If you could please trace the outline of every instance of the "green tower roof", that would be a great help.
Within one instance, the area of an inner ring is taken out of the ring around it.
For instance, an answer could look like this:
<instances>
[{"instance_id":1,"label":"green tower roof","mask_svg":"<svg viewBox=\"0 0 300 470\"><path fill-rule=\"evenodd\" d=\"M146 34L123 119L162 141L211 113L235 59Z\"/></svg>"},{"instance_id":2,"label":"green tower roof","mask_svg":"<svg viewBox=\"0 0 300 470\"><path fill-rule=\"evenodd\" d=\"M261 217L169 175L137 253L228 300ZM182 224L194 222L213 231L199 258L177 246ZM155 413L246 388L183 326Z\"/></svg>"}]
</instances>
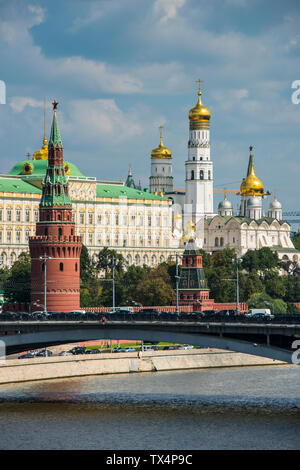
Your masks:
<instances>
[{"instance_id":1,"label":"green tower roof","mask_svg":"<svg viewBox=\"0 0 300 470\"><path fill-rule=\"evenodd\" d=\"M56 114L56 109L58 104L59 103L54 100L53 105L54 112L53 117L48 147L54 147L58 146L59 148L63 147L59 129L58 126Z\"/></svg>"}]
</instances>

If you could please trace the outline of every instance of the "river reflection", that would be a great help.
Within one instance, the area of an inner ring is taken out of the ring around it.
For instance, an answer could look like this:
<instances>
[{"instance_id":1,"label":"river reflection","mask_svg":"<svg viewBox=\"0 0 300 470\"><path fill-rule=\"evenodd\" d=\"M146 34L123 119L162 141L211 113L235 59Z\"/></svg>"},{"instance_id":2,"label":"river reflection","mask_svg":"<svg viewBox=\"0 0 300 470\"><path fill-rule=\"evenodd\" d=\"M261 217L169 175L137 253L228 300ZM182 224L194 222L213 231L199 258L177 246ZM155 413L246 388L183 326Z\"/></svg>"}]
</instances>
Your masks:
<instances>
[{"instance_id":1,"label":"river reflection","mask_svg":"<svg viewBox=\"0 0 300 470\"><path fill-rule=\"evenodd\" d=\"M129 374L86 377L0 386L0 415L2 426L1 449L209 449L300 449L300 368L296 366L274 366L269 367L213 369L190 371Z\"/></svg>"}]
</instances>

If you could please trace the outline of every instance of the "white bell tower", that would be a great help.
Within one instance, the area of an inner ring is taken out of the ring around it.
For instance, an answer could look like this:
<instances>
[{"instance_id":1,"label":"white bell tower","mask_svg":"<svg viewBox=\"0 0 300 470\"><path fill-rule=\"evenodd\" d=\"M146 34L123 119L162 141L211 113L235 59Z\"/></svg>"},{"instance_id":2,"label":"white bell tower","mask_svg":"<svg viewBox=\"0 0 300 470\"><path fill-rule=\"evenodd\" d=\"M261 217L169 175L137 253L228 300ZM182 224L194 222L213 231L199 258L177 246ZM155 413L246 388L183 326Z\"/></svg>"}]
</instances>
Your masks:
<instances>
[{"instance_id":1,"label":"white bell tower","mask_svg":"<svg viewBox=\"0 0 300 470\"><path fill-rule=\"evenodd\" d=\"M196 224L204 217L211 217L214 215L213 204L213 164L210 158L210 111L201 102L201 94L200 86L201 80L198 80L199 85L198 96L198 101L195 107L190 110L189 115L190 127L189 131L188 154L188 158L185 164L186 179L185 190L185 226L191 220Z\"/></svg>"}]
</instances>

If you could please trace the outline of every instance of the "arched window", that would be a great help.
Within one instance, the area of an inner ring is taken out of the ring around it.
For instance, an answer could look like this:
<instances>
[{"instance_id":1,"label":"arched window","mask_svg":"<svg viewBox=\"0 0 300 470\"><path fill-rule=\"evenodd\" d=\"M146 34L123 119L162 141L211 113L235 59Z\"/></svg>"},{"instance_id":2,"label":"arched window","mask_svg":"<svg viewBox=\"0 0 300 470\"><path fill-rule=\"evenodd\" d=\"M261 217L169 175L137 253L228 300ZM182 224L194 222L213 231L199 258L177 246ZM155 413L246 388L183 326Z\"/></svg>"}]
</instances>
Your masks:
<instances>
[{"instance_id":1,"label":"arched window","mask_svg":"<svg viewBox=\"0 0 300 470\"><path fill-rule=\"evenodd\" d=\"M208 178L210 181L211 177L211 172L209 169L208 174Z\"/></svg>"},{"instance_id":2,"label":"arched window","mask_svg":"<svg viewBox=\"0 0 300 470\"><path fill-rule=\"evenodd\" d=\"M203 180L204 178L204 174L203 170L200 170L200 180Z\"/></svg>"},{"instance_id":3,"label":"arched window","mask_svg":"<svg viewBox=\"0 0 300 470\"><path fill-rule=\"evenodd\" d=\"M61 262L59 266L59 270L62 272L64 269L63 263Z\"/></svg>"},{"instance_id":4,"label":"arched window","mask_svg":"<svg viewBox=\"0 0 300 470\"><path fill-rule=\"evenodd\" d=\"M59 233L59 236L62 236L62 228L60 228L58 229Z\"/></svg>"},{"instance_id":5,"label":"arched window","mask_svg":"<svg viewBox=\"0 0 300 470\"><path fill-rule=\"evenodd\" d=\"M219 246L219 240L217 236L215 239L215 245L216 247Z\"/></svg>"},{"instance_id":6,"label":"arched window","mask_svg":"<svg viewBox=\"0 0 300 470\"><path fill-rule=\"evenodd\" d=\"M191 173L191 180L194 180L194 170L192 170Z\"/></svg>"},{"instance_id":7,"label":"arched window","mask_svg":"<svg viewBox=\"0 0 300 470\"><path fill-rule=\"evenodd\" d=\"M78 263L75 263L75 270L77 273L78 269Z\"/></svg>"},{"instance_id":8,"label":"arched window","mask_svg":"<svg viewBox=\"0 0 300 470\"><path fill-rule=\"evenodd\" d=\"M223 246L224 244L224 239L222 236L220 239L220 246Z\"/></svg>"}]
</instances>

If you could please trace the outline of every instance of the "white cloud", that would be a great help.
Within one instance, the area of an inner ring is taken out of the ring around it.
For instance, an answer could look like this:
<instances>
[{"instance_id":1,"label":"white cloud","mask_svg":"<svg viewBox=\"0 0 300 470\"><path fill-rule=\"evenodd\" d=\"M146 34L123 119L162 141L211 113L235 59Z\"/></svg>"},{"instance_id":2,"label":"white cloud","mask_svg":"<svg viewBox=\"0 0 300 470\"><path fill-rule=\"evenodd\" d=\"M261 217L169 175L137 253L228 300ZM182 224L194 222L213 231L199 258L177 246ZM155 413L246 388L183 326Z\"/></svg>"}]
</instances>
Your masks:
<instances>
[{"instance_id":1,"label":"white cloud","mask_svg":"<svg viewBox=\"0 0 300 470\"><path fill-rule=\"evenodd\" d=\"M159 14L163 13L163 15L160 19L160 23L164 23L168 22L168 20L176 18L178 10L184 6L186 0L155 0L155 2L153 6L154 13Z\"/></svg>"},{"instance_id":2,"label":"white cloud","mask_svg":"<svg viewBox=\"0 0 300 470\"><path fill-rule=\"evenodd\" d=\"M74 134L75 128L77 137L74 135L75 140L80 139L81 143L98 140L110 140L113 145L125 140L129 140L142 133L141 120L136 110L131 110L126 113L121 110L117 105L114 100L108 99L99 99L95 100L73 100L69 103L68 108L69 119L64 118L64 134Z\"/></svg>"},{"instance_id":3,"label":"white cloud","mask_svg":"<svg viewBox=\"0 0 300 470\"><path fill-rule=\"evenodd\" d=\"M16 97L12 97L9 104L13 110L15 112L19 113L23 111L26 106L35 107L41 107L43 106L43 102L31 97L22 97L14 96Z\"/></svg>"},{"instance_id":4,"label":"white cloud","mask_svg":"<svg viewBox=\"0 0 300 470\"><path fill-rule=\"evenodd\" d=\"M80 4L80 9L83 14L75 18L72 25L68 30L72 32L77 32L82 29L99 22L104 19L110 16L115 14L123 8L126 8L126 4L129 0L119 0L99 1L94 1L90 2L83 0Z\"/></svg>"}]
</instances>

